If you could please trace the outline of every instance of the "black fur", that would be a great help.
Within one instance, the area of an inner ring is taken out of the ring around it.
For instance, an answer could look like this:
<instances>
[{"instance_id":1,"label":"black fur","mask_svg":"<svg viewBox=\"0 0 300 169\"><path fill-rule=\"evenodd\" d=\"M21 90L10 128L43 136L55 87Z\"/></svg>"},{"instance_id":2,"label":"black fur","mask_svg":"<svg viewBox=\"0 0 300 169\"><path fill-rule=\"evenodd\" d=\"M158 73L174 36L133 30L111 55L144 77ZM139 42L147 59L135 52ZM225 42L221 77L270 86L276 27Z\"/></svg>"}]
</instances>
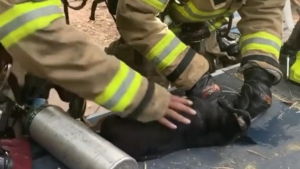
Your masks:
<instances>
[{"instance_id":1,"label":"black fur","mask_svg":"<svg viewBox=\"0 0 300 169\"><path fill-rule=\"evenodd\" d=\"M190 98L194 103L193 107L198 112L195 116L182 113L183 115L191 120L191 125L186 125L173 121L179 127L175 130L168 129L157 122L151 122L146 124L113 115L106 118L103 122L101 128L101 133L100 135L139 161L143 161L158 158L169 153L184 149L191 148L214 146L219 146L229 144L246 131L250 125L251 121L248 112L231 108L225 99L220 99L217 104L219 105L210 106L203 100L195 98Z\"/></svg>"}]
</instances>

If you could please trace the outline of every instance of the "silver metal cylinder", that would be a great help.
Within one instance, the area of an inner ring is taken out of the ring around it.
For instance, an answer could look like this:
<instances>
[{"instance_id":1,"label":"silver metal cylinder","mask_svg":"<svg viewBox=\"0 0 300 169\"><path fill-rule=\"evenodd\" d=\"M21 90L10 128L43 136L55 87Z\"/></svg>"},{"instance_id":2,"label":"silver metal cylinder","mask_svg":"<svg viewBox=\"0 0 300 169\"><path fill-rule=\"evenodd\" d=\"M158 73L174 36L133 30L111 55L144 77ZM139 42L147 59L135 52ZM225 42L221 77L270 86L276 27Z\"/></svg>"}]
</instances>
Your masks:
<instances>
[{"instance_id":1,"label":"silver metal cylinder","mask_svg":"<svg viewBox=\"0 0 300 169\"><path fill-rule=\"evenodd\" d=\"M66 115L64 111L59 107L50 105L50 106L42 107L35 111L30 113L27 119L27 126L31 137L44 148L50 152L55 157L68 167L71 169L138 169L138 163L131 157L92 131L86 126Z\"/></svg>"}]
</instances>

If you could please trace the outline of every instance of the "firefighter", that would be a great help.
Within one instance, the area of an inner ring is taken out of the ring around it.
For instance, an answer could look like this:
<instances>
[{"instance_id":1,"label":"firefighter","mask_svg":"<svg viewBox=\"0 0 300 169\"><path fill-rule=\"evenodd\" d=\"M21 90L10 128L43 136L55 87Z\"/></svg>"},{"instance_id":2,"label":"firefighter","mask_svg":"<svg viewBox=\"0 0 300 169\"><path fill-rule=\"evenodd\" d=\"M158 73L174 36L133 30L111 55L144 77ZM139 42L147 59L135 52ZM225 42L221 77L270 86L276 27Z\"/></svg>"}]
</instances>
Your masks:
<instances>
[{"instance_id":1,"label":"firefighter","mask_svg":"<svg viewBox=\"0 0 300 169\"><path fill-rule=\"evenodd\" d=\"M155 120L170 128L175 129L175 125L164 117L168 117L189 125L190 121L176 112L185 112L188 114L197 114L190 106L192 102L184 98L177 97L172 95L164 88L156 84L147 82L148 80L119 60L113 56L109 56L96 45L89 42L86 36L71 26L66 25L62 9L60 0L47 0L37 1L19 0L18 2L13 0L0 0L0 56L9 55L16 64L27 72L42 78L45 78L79 95L84 98L92 100L108 109L109 109L123 117L129 117L142 122L147 122Z\"/></svg>"},{"instance_id":2,"label":"firefighter","mask_svg":"<svg viewBox=\"0 0 300 169\"><path fill-rule=\"evenodd\" d=\"M189 91L198 91L196 92L191 92L201 98L205 98L205 93L209 88L211 93L218 90L211 86L217 86L208 71L209 67L206 59L201 55L182 42L169 27L156 16L160 13L168 14L173 22L179 23L202 22L230 16L236 11L240 14L241 18L237 26L242 35L240 39L240 47L242 57L240 71L244 76L244 82L240 94L240 98L236 100L236 106L248 110L253 118L270 107L272 100L272 96L270 88L280 82L282 77L282 73L279 68L278 58L281 45L282 27L282 11L285 4L284 0L274 0L270 1L260 0L181 0L177 1L173 0L119 0L117 5L116 18L116 24L122 38L124 40L123 49L127 44L134 49L149 62L155 65L155 69L161 73L166 79L178 88ZM106 50L107 53L119 53L122 58L129 65L136 60L132 56L124 55L119 51L122 47L114 42ZM161 84L165 87L169 84Z\"/></svg>"}]
</instances>

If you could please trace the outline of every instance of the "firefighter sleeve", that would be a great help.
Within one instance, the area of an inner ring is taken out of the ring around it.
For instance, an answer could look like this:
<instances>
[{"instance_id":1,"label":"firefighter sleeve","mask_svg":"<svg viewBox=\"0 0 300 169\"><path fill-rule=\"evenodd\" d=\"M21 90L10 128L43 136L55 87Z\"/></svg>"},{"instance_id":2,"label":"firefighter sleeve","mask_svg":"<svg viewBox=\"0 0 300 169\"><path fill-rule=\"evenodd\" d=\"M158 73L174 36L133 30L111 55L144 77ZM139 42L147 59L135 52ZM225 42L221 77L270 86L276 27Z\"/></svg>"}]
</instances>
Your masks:
<instances>
[{"instance_id":1,"label":"firefighter sleeve","mask_svg":"<svg viewBox=\"0 0 300 169\"><path fill-rule=\"evenodd\" d=\"M170 95L168 91L158 85L150 83L143 77L125 64L117 59L113 56L106 55L97 45L89 42L83 34L71 26L65 24L64 16L60 8L60 0L46 0L48 1L29 2L21 3L4 9L0 8L0 37L1 43L14 60L18 61L26 71L39 77L46 78L59 85L87 99L92 100L108 109L124 117L129 116L144 122L160 119L164 114L168 107L170 99ZM2 5L0 0L0 6Z\"/></svg>"},{"instance_id":2,"label":"firefighter sleeve","mask_svg":"<svg viewBox=\"0 0 300 169\"><path fill-rule=\"evenodd\" d=\"M283 8L286 2L282 0L273 0L269 1L263 0L247 0L245 4L238 11L241 16L241 19L237 25L242 35L240 42L241 51L242 55L241 66L241 70L245 69L252 66L259 66L263 68L275 76L273 84L277 84L281 80L282 74L280 70L278 61L280 52L280 49L282 45L282 39Z\"/></svg>"},{"instance_id":3,"label":"firefighter sleeve","mask_svg":"<svg viewBox=\"0 0 300 169\"><path fill-rule=\"evenodd\" d=\"M124 40L141 54L154 63L157 69L165 75L170 82L174 83L176 87L185 90L191 89L199 79L208 69L208 63L206 59L187 46L177 38L173 32L168 29L167 25L162 22L157 18L158 14L165 10L165 9L168 4L169 0L119 0L117 8L117 28Z\"/></svg>"}]
</instances>

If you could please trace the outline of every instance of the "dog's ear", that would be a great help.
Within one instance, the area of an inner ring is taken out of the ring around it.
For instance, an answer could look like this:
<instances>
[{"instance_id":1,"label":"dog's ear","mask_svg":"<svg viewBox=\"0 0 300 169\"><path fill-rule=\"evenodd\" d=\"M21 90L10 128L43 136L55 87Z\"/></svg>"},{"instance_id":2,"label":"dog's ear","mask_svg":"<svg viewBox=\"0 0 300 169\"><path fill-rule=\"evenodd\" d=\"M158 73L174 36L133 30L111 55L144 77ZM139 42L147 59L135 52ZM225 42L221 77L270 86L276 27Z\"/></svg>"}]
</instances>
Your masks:
<instances>
[{"instance_id":1,"label":"dog's ear","mask_svg":"<svg viewBox=\"0 0 300 169\"><path fill-rule=\"evenodd\" d=\"M243 110L236 110L239 112L235 112L234 115L235 116L239 126L240 126L241 130L244 131L245 131L250 127L251 123L251 118L248 112Z\"/></svg>"},{"instance_id":2,"label":"dog's ear","mask_svg":"<svg viewBox=\"0 0 300 169\"><path fill-rule=\"evenodd\" d=\"M242 131L246 131L247 130L249 126L248 125L245 121L242 116L238 116L235 112L234 116L235 116L240 127Z\"/></svg>"},{"instance_id":3,"label":"dog's ear","mask_svg":"<svg viewBox=\"0 0 300 169\"><path fill-rule=\"evenodd\" d=\"M242 131L243 131L247 130L250 126L251 124L251 119L250 115L247 111L239 109L233 108L229 102L228 100L224 99L220 99L219 101L219 105L229 114L234 115Z\"/></svg>"}]
</instances>

